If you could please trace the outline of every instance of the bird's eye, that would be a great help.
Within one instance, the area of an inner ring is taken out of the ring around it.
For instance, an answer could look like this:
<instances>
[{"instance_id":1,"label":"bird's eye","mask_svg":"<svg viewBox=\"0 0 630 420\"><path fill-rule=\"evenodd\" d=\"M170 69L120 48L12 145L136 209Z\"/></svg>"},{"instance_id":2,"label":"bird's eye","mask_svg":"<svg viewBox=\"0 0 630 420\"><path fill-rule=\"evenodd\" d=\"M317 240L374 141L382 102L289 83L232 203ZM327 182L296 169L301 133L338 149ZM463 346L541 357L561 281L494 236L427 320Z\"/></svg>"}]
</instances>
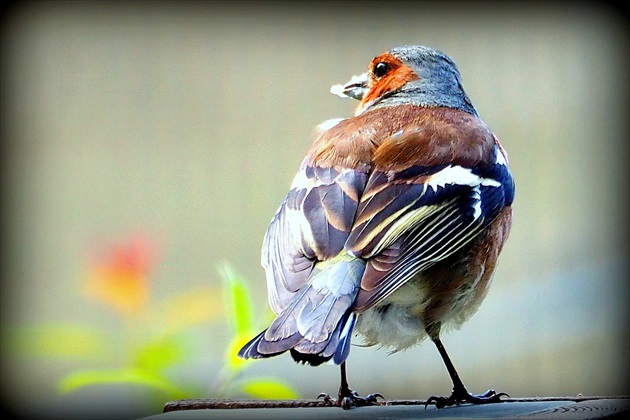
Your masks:
<instances>
[{"instance_id":1,"label":"bird's eye","mask_svg":"<svg viewBox=\"0 0 630 420\"><path fill-rule=\"evenodd\" d=\"M373 69L373 73L376 78L380 78L384 76L390 69L390 65L384 62L380 62L375 65Z\"/></svg>"}]
</instances>

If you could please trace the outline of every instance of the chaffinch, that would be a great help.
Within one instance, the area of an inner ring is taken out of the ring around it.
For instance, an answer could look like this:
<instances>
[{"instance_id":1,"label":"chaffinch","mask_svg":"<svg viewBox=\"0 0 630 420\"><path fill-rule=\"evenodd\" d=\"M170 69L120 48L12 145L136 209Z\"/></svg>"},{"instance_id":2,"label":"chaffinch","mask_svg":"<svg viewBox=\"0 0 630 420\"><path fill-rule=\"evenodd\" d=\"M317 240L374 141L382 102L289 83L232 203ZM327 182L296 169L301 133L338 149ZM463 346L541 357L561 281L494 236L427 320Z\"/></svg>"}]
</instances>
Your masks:
<instances>
[{"instance_id":1,"label":"chaffinch","mask_svg":"<svg viewBox=\"0 0 630 420\"><path fill-rule=\"evenodd\" d=\"M486 296L497 261L511 227L514 182L508 167L507 155L497 138L482 120L462 87L460 74L453 60L442 52L423 46L400 46L373 58L367 73L354 77L348 84L331 87L331 92L360 101L353 118L330 120L320 126L315 140L303 161L287 195L272 220L264 239L261 262L266 272L269 303L277 316L270 326L245 345L238 354L244 358L266 358L289 351L295 361L315 366L330 360L341 367L341 384L337 400L326 396L327 401L345 407L377 403L378 393L363 398L349 388L345 368L353 335L360 335L367 345L380 345L398 351L414 346L428 337L435 343L454 385L450 397L431 397L426 401L440 407L454 404L500 402L505 393L488 392L476 396L467 391L439 338L443 327L457 327L471 317Z\"/></svg>"}]
</instances>

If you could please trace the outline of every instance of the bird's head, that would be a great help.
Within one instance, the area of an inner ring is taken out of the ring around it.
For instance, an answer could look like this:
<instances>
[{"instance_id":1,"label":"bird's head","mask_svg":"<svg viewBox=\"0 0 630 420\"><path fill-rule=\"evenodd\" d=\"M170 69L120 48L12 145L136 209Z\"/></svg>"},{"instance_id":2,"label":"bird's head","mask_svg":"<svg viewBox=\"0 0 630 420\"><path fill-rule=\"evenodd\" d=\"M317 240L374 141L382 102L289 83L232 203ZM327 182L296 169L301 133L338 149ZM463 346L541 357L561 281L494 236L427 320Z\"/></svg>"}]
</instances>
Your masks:
<instances>
[{"instance_id":1,"label":"bird's head","mask_svg":"<svg viewBox=\"0 0 630 420\"><path fill-rule=\"evenodd\" d=\"M346 84L332 86L331 92L343 97L350 97L360 101L354 115L358 115L371 109L406 104L411 104L428 107L446 107L458 109L477 115L476 110L462 87L460 74L454 61L447 55L440 51L424 46L401 46L392 49L374 58L370 63L367 72L359 76L355 76Z\"/></svg>"}]
</instances>

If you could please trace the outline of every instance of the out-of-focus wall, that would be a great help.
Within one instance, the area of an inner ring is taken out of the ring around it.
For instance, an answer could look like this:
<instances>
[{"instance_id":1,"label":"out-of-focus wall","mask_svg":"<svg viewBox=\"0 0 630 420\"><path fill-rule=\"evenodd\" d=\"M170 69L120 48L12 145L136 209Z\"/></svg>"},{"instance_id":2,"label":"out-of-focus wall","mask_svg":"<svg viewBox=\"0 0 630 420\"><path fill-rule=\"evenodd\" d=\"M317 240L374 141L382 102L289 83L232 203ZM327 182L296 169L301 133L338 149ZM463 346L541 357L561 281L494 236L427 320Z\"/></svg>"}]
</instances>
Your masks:
<instances>
[{"instance_id":1,"label":"out-of-focus wall","mask_svg":"<svg viewBox=\"0 0 630 420\"><path fill-rule=\"evenodd\" d=\"M86 259L95 245L139 231L157 241L160 257L151 275L150 298L158 300L194 287L215 285L222 300L217 265L226 260L250 282L256 307L262 312L266 305L264 274L259 265L261 239L308 146L313 127L326 119L351 115L355 102L330 95L328 88L364 71L371 58L393 46L415 43L433 46L450 54L459 65L467 91L482 116L506 147L517 186L513 229L496 274L494 286L478 314L460 330L443 338L466 384L477 393L492 387L515 396L592 394L617 394L628 390L628 218L628 37L622 21L612 10L590 4L513 4L461 2L440 6L433 3L348 3L337 8L327 5L188 3L74 3L38 2L10 8L2 27L2 329L42 323L83 323L108 331L115 342L122 325L107 307L86 303L82 291ZM432 344L389 356L386 350L354 348L349 360L350 385L361 393L380 392L389 398L422 398L451 391L447 374ZM2 335L2 399L39 410L37 400L65 406L53 387L58 377L72 367L71 361L30 363L8 351L10 336ZM248 366L248 374L282 376L306 398L338 389L338 369L327 366L315 369L296 365L285 355ZM196 357L175 374L210 387L231 333L227 322L215 322L211 328L196 330ZM85 398L130 399L129 395L113 389L112 395L90 394Z\"/></svg>"}]
</instances>

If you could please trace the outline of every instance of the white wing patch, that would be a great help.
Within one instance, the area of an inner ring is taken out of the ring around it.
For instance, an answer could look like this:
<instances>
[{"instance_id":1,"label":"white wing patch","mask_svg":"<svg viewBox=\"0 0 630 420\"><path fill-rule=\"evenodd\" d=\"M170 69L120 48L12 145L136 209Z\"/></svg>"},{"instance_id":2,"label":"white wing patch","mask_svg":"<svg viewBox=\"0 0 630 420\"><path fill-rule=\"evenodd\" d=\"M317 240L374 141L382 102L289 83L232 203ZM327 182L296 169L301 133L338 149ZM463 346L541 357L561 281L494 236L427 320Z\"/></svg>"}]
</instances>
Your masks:
<instances>
[{"instance_id":1,"label":"white wing patch","mask_svg":"<svg viewBox=\"0 0 630 420\"><path fill-rule=\"evenodd\" d=\"M502 185L499 182L490 178L484 178L472 173L472 170L461 166L454 166L450 165L440 171L430 176L426 183L430 187L436 192L439 187L443 188L445 185L450 184L465 185L473 187L480 185L498 187Z\"/></svg>"},{"instance_id":2,"label":"white wing patch","mask_svg":"<svg viewBox=\"0 0 630 420\"><path fill-rule=\"evenodd\" d=\"M475 186L473 189L473 196L474 202L473 207L474 211L473 216L475 220L479 218L480 217L482 212L481 207L481 199L480 190L479 186Z\"/></svg>"},{"instance_id":3,"label":"white wing patch","mask_svg":"<svg viewBox=\"0 0 630 420\"><path fill-rule=\"evenodd\" d=\"M500 150L497 150L495 163L503 166L507 166L507 160L505 155L504 157L504 150L503 152L502 148L496 147Z\"/></svg>"}]
</instances>

